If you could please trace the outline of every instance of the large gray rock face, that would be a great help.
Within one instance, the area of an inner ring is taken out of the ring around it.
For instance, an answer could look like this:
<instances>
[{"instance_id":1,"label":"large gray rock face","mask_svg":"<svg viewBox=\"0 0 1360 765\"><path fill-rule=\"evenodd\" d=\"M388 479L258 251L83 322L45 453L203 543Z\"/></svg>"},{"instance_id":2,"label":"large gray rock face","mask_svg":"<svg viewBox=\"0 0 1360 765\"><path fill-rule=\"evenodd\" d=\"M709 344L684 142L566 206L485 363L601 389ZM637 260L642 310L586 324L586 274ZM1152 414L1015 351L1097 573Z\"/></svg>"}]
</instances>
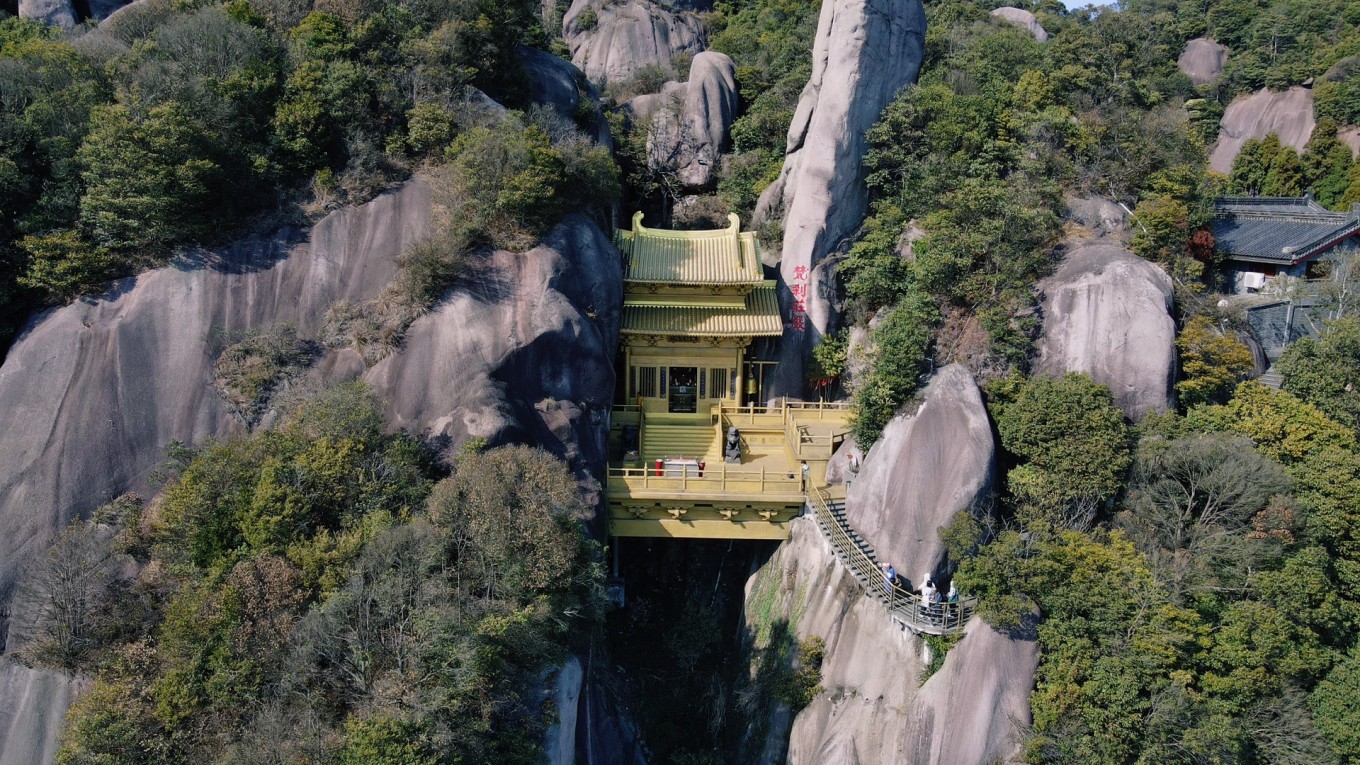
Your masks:
<instances>
[{"instance_id":1,"label":"large gray rock face","mask_svg":"<svg viewBox=\"0 0 1360 765\"><path fill-rule=\"evenodd\" d=\"M71 0L18 0L18 15L22 18L34 19L64 29L70 29L75 26L77 19Z\"/></svg>"},{"instance_id":2,"label":"large gray rock face","mask_svg":"<svg viewBox=\"0 0 1360 765\"><path fill-rule=\"evenodd\" d=\"M429 235L430 191L418 181L360 207L332 213L308 232L285 231L273 239L246 241L204 259L211 263L159 269L119 283L108 298L55 309L38 318L12 348L0 372L0 411L14 414L0 447L0 608L8 601L17 570L71 519L128 490L142 490L171 439L192 443L243 432L212 388L210 338L290 321L303 337L315 336L329 307L339 301L356 302L376 297L396 274L394 259L409 245ZM367 371L351 350L332 351L312 372L324 382L363 376L386 404L390 425L452 444L467 435L526 440L578 459L578 469L604 452L598 436L585 433L607 414L621 295L618 255L601 231L583 218L570 218L529 254L495 253L473 265L464 284L410 328L405 346Z\"/></svg>"},{"instance_id":3,"label":"large gray rock face","mask_svg":"<svg viewBox=\"0 0 1360 765\"><path fill-rule=\"evenodd\" d=\"M0 765L37 765L54 761L58 745L58 738L66 712L81 684L74 679L55 672L32 670L0 657Z\"/></svg>"},{"instance_id":4,"label":"large gray rock face","mask_svg":"<svg viewBox=\"0 0 1360 765\"><path fill-rule=\"evenodd\" d=\"M428 234L431 195L425 185L413 184L359 208L338 211L316 224L306 242L302 232L287 229L271 239L245 241L193 263L152 271L118 282L103 300L80 302L39 315L12 347L0 371L0 410L14 415L0 444L0 606L8 602L17 569L70 520L125 491L142 488L171 439L190 443L243 432L212 388L210 337L292 321L302 336L314 335L331 303L374 298L395 275L394 260L403 248Z\"/></svg>"},{"instance_id":5,"label":"large gray rock face","mask_svg":"<svg viewBox=\"0 0 1360 765\"><path fill-rule=\"evenodd\" d=\"M1012 7L1000 7L991 11L992 16L1017 26L1027 31L1038 42L1047 42L1049 35L1032 12L1023 9Z\"/></svg>"},{"instance_id":6,"label":"large gray rock face","mask_svg":"<svg viewBox=\"0 0 1360 765\"><path fill-rule=\"evenodd\" d=\"M77 22L85 20L81 14L77 13L76 6L71 0L18 0L18 15L23 18L32 18L65 29L72 29ZM82 13L88 11L90 19L99 20L105 19L114 12L128 4L130 0L88 0Z\"/></svg>"},{"instance_id":7,"label":"large gray rock face","mask_svg":"<svg viewBox=\"0 0 1360 765\"><path fill-rule=\"evenodd\" d=\"M648 125L648 161L656 168L674 168L683 186L692 190L709 188L716 182L720 155L735 117L739 100L735 80L735 64L723 53L708 51L696 55L691 65L689 81L685 83L667 82L660 93L638 96L623 106L635 123Z\"/></svg>"},{"instance_id":8,"label":"large gray rock face","mask_svg":"<svg viewBox=\"0 0 1360 765\"><path fill-rule=\"evenodd\" d=\"M1127 233L1128 213L1118 204L1107 198L1094 195L1081 196L1071 195L1064 200L1067 207L1066 213L1067 219L1087 229L1096 237L1121 237Z\"/></svg>"},{"instance_id":9,"label":"large gray rock face","mask_svg":"<svg viewBox=\"0 0 1360 765\"><path fill-rule=\"evenodd\" d=\"M1178 68L1197 85L1211 84L1222 76L1228 53L1228 48L1207 38L1196 38L1189 41L1178 59Z\"/></svg>"},{"instance_id":10,"label":"large gray rock face","mask_svg":"<svg viewBox=\"0 0 1360 765\"><path fill-rule=\"evenodd\" d=\"M1233 163L1243 144L1249 139L1266 137L1270 133L1277 133L1282 143L1301 152L1312 134L1315 124L1313 93L1311 89L1296 86L1283 91L1262 90L1235 98L1226 109L1220 123L1220 134L1210 154L1210 165L1213 170L1226 174L1231 172Z\"/></svg>"},{"instance_id":11,"label":"large gray rock face","mask_svg":"<svg viewBox=\"0 0 1360 765\"><path fill-rule=\"evenodd\" d=\"M547 52L521 46L519 52L528 75L531 101L550 106L564 116L571 118L580 102L582 87L586 86L583 73L572 64Z\"/></svg>"},{"instance_id":12,"label":"large gray rock face","mask_svg":"<svg viewBox=\"0 0 1360 765\"><path fill-rule=\"evenodd\" d=\"M307 232L285 231L272 239L246 241L193 263L155 270L117 284L106 298L55 309L35 319L0 367L0 410L10 414L0 448L0 611L10 600L17 573L71 519L128 490L144 490L171 439L192 444L244 432L212 388L211 338L286 321L295 323L301 336L315 336L331 304L375 298L396 274L395 259L407 246L429 236L432 205L428 187L417 181L358 208L336 211ZM595 487L605 459L605 428L613 387L613 366L622 300L620 258L603 232L585 218L570 217L528 254L495 252L469 266L466 277L437 308L411 325L405 345L370 369L349 349L330 351L310 373L321 384L363 376L386 407L388 423L453 449L468 435L535 443L568 459L588 488ZM61 718L69 698L59 677L1 669L0 752L23 751L14 762L37 763L52 755L39 726ZM24 712L6 717L4 699L17 699Z\"/></svg>"},{"instance_id":13,"label":"large gray rock face","mask_svg":"<svg viewBox=\"0 0 1360 765\"><path fill-rule=\"evenodd\" d=\"M543 445L591 474L595 491L606 456L606 425L613 394L613 365L622 307L622 261L607 237L592 222L573 216L557 227L540 246L524 254L498 251L474 266L464 283L453 290L433 312L417 320L408 331L401 350L377 363L364 377L387 403L390 426L456 445L470 436Z\"/></svg>"},{"instance_id":14,"label":"large gray rock face","mask_svg":"<svg viewBox=\"0 0 1360 765\"><path fill-rule=\"evenodd\" d=\"M1043 327L1037 372L1055 377L1071 372L1086 372L1095 382L1109 386L1120 408L1132 419L1140 419L1148 413L1165 411L1170 407L1175 371L1175 326L1172 318L1173 282L1163 270L1116 245L1088 244L1072 250L1054 275L1041 283Z\"/></svg>"},{"instance_id":15,"label":"large gray rock face","mask_svg":"<svg viewBox=\"0 0 1360 765\"><path fill-rule=\"evenodd\" d=\"M762 195L756 211L756 224L780 218L785 223L782 248L765 243L768 265L779 264L781 281L780 299L786 322L774 395L802 396L805 360L813 344L829 329L825 323L802 319L807 302L824 301L829 297L820 293L795 297L791 288L806 290L812 270L858 228L866 209L867 197L862 159L867 148L866 133L903 86L915 82L922 62L926 20L920 0L823 0L813 52L813 73L803 92L788 133L785 162L779 177Z\"/></svg>"},{"instance_id":16,"label":"large gray rock face","mask_svg":"<svg viewBox=\"0 0 1360 765\"><path fill-rule=\"evenodd\" d=\"M572 61L595 84L625 81L646 66L659 66L667 70L676 56L682 53L698 53L704 49L705 39L703 22L691 12L674 11L648 0L575 0L563 18L563 36L572 54ZM583 24L580 17L588 9L592 23Z\"/></svg>"},{"instance_id":17,"label":"large gray rock face","mask_svg":"<svg viewBox=\"0 0 1360 765\"><path fill-rule=\"evenodd\" d=\"M1029 697L1033 688L1040 655L1037 643L1032 638L1017 638L996 631L977 617L966 626L966 637L949 651L941 668L922 686L911 711L908 728L913 734L910 739L919 756L929 751L931 759L908 757L901 762L933 762L942 765L967 765L1015 761L1023 731L1030 721Z\"/></svg>"},{"instance_id":18,"label":"large gray rock face","mask_svg":"<svg viewBox=\"0 0 1360 765\"><path fill-rule=\"evenodd\" d=\"M1350 127L1338 132L1338 138L1351 149L1354 156L1360 156L1360 127Z\"/></svg>"},{"instance_id":19,"label":"large gray rock face","mask_svg":"<svg viewBox=\"0 0 1360 765\"><path fill-rule=\"evenodd\" d=\"M954 363L939 370L924 391L924 403L913 413L894 417L864 459L859 477L850 484L845 514L852 527L873 546L881 562L892 565L917 588L926 571L938 576L947 575L944 549L937 532L959 511L977 508L986 501L995 483L995 442L979 389L967 369Z\"/></svg>"},{"instance_id":20,"label":"large gray rock face","mask_svg":"<svg viewBox=\"0 0 1360 765\"><path fill-rule=\"evenodd\" d=\"M1029 700L1039 653L1034 641L1007 638L976 619L968 625L966 637L948 653L942 669L920 686L922 643L919 638L894 628L883 606L865 596L854 577L840 564L811 517L794 520L789 538L747 584L748 604L755 593L777 587L770 619L787 621L797 638L822 637L826 645L821 684L825 690L789 722L788 709L776 710L759 763L801 765L972 765L1001 761L1017 755L1022 729L1030 721ZM748 609L748 620L761 609Z\"/></svg>"}]
</instances>

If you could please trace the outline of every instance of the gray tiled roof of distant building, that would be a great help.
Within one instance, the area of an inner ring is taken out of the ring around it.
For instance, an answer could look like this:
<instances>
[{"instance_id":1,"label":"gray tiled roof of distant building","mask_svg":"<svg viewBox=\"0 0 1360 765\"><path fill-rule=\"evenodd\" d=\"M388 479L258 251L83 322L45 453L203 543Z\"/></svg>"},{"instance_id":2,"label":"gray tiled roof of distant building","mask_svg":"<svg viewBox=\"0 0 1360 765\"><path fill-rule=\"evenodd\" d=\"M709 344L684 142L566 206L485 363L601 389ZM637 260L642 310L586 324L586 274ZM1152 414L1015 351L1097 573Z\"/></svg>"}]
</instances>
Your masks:
<instances>
[{"instance_id":1,"label":"gray tiled roof of distant building","mask_svg":"<svg viewBox=\"0 0 1360 765\"><path fill-rule=\"evenodd\" d=\"M1235 259L1280 264L1294 264L1324 251L1341 240L1360 231L1360 212L1341 213L1329 211L1314 201L1311 196L1292 198L1268 197L1227 197L1216 200L1213 230L1217 249Z\"/></svg>"}]
</instances>

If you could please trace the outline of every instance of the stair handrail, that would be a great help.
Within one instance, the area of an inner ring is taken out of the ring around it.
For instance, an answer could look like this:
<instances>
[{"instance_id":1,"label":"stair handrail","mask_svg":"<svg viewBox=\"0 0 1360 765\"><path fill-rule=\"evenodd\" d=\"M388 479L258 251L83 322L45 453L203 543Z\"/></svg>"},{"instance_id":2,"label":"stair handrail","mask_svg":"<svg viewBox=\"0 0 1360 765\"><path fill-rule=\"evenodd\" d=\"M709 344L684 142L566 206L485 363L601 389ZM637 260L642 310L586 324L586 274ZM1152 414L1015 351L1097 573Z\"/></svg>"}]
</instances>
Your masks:
<instances>
[{"instance_id":1,"label":"stair handrail","mask_svg":"<svg viewBox=\"0 0 1360 765\"><path fill-rule=\"evenodd\" d=\"M954 603L927 603L922 596L895 583L889 588L885 575L861 545L852 538L847 524L838 519L830 509L829 496L821 487L809 487L807 494L824 535L841 554L841 560L864 580L867 596L875 580L882 581L886 601L884 605L893 617L914 631L935 634L960 633L975 610L978 602L976 598L963 598Z\"/></svg>"}]
</instances>

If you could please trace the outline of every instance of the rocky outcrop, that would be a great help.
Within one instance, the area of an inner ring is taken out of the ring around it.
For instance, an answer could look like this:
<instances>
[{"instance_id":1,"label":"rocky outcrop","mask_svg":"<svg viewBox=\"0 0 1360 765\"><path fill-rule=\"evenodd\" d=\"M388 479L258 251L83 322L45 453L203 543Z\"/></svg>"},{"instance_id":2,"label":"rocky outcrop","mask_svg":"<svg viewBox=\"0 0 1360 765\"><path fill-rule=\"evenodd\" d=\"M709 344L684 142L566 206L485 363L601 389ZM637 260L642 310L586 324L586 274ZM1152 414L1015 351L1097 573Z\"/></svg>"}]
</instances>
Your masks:
<instances>
[{"instance_id":1,"label":"rocky outcrop","mask_svg":"<svg viewBox=\"0 0 1360 765\"><path fill-rule=\"evenodd\" d=\"M192 444L245 432L212 388L213 338L291 321L303 337L315 337L333 303L374 299L395 276L395 259L407 246L429 236L432 206L429 188L417 181L362 206L333 213L307 232L287 230L118 282L105 297L46 312L33 321L0 367L0 410L12 414L0 445L0 611L8 604L20 566L39 552L65 523L126 490L144 490L171 439ZM388 423L451 451L468 435L537 444L570 460L587 489L598 489L605 451L605 424L612 396L614 354L621 311L621 265L609 240L590 220L570 216L529 253L494 252L470 264L462 280L433 311L411 325L404 345L369 369L352 349L331 350L310 371L313 384L363 378L386 406ZM12 723L19 727L61 714L68 697L49 689L36 696L50 700ZM0 681L53 685L54 679L9 673ZM11 739L37 742L34 730Z\"/></svg>"},{"instance_id":2,"label":"rocky outcrop","mask_svg":"<svg viewBox=\"0 0 1360 765\"><path fill-rule=\"evenodd\" d=\"M1109 386L1121 410L1136 421L1148 413L1166 411L1171 404L1176 362L1174 322L1172 318L1173 285L1169 276L1157 266L1138 257L1119 246L1099 243L1076 246L1067 256L1055 274L1041 283L1043 328L1037 372L1056 377L1069 372L1087 372L1095 382Z\"/></svg>"},{"instance_id":3,"label":"rocky outcrop","mask_svg":"<svg viewBox=\"0 0 1360 765\"><path fill-rule=\"evenodd\" d=\"M573 116L581 100L583 87L588 87L583 73L571 63L549 53L521 46L519 52L529 79L529 97L532 102L553 107L560 114L569 118Z\"/></svg>"},{"instance_id":4,"label":"rocky outcrop","mask_svg":"<svg viewBox=\"0 0 1360 765\"><path fill-rule=\"evenodd\" d=\"M544 749L544 760L551 765L572 765L575 761L575 736L578 710L584 675L581 663L576 657L570 657L558 671L555 680L549 687L548 697L557 713L556 719L548 728L545 734Z\"/></svg>"},{"instance_id":5,"label":"rocky outcrop","mask_svg":"<svg viewBox=\"0 0 1360 765\"><path fill-rule=\"evenodd\" d=\"M287 321L295 324L301 337L315 337L330 306L339 301L357 302L376 297L395 275L394 261L404 248L428 235L432 200L424 184L413 183L360 207L335 212L307 232L288 230L117 283L103 300L77 303L39 316L12 348L0 372L0 411L15 413L0 446L0 605L7 604L18 566L69 520L126 491L143 489L171 439L192 443L243 432L213 389L211 339ZM369 370L352 350L332 350L311 372L322 383L364 375L387 407L391 424L453 448L466 435L533 441L574 460L583 474L605 447L593 430L608 411L621 293L618 256L603 233L585 219L570 218L529 255L498 252L472 265L468 277L441 305L411 325L406 345Z\"/></svg>"},{"instance_id":6,"label":"rocky outcrop","mask_svg":"<svg viewBox=\"0 0 1360 765\"><path fill-rule=\"evenodd\" d=\"M66 713L80 685L75 679L55 672L32 670L0 657L0 765L37 765L54 761L57 749L59 733Z\"/></svg>"},{"instance_id":7,"label":"rocky outcrop","mask_svg":"<svg viewBox=\"0 0 1360 765\"><path fill-rule=\"evenodd\" d=\"M1007 638L976 619L968 625L966 637L947 654L942 668L921 686L922 641L895 628L881 604L865 596L856 579L839 563L811 517L794 520L789 538L747 584L748 605L754 598L774 600L771 609L748 609L748 622L756 633L770 625L753 622L754 618L786 623L797 638L821 637L826 643L820 694L788 724L788 709L776 710L761 762L800 765L964 765L1000 761L1017 754L1021 730L1030 720L1028 701L1038 657L1037 645L1031 640Z\"/></svg>"},{"instance_id":8,"label":"rocky outcrop","mask_svg":"<svg viewBox=\"0 0 1360 765\"><path fill-rule=\"evenodd\" d=\"M860 474L850 485L845 512L850 525L874 547L881 562L892 565L917 588L925 571L941 577L949 573L939 532L958 511L979 509L984 505L995 483L995 446L991 426L976 383L966 368L955 363L939 370L924 391L924 401L914 413L900 415L892 420L862 462Z\"/></svg>"},{"instance_id":9,"label":"rocky outcrop","mask_svg":"<svg viewBox=\"0 0 1360 765\"><path fill-rule=\"evenodd\" d=\"M1121 238L1127 231L1128 212L1122 207L1108 198L1097 196L1073 196L1066 198L1065 203L1067 208L1066 217L1072 222L1085 228L1096 237L1112 236Z\"/></svg>"},{"instance_id":10,"label":"rocky outcrop","mask_svg":"<svg viewBox=\"0 0 1360 765\"><path fill-rule=\"evenodd\" d=\"M669 9L650 0L575 0L563 18L563 36L572 54L572 62L583 71L592 83L620 82L628 79L643 67L654 66L669 70L675 57L682 53L696 54L704 49L705 39L702 21L694 13Z\"/></svg>"},{"instance_id":11,"label":"rocky outcrop","mask_svg":"<svg viewBox=\"0 0 1360 765\"><path fill-rule=\"evenodd\" d=\"M1254 138L1263 138L1272 132L1278 134L1282 143L1301 152L1311 136L1315 123L1312 89L1296 86L1283 91L1262 90L1235 98L1226 109L1220 122L1220 133L1210 155L1210 165L1213 170L1226 174L1231 172L1233 163L1244 142Z\"/></svg>"},{"instance_id":12,"label":"rocky outcrop","mask_svg":"<svg viewBox=\"0 0 1360 765\"><path fill-rule=\"evenodd\" d=\"M539 444L580 466L602 467L606 456L605 428L614 386L613 366L622 302L621 260L606 236L592 222L574 216L555 229L540 246L524 254L497 251L474 266L465 280L432 312L412 323L400 350L375 365L364 377L387 403L389 425L441 443L459 444L469 436Z\"/></svg>"},{"instance_id":13,"label":"rocky outcrop","mask_svg":"<svg viewBox=\"0 0 1360 765\"><path fill-rule=\"evenodd\" d=\"M290 320L304 337L316 334L331 303L374 298L395 275L394 260L403 248L428 234L431 195L425 185L413 184L359 208L338 211L315 225L308 242L302 231L286 229L271 238L247 240L220 251L117 282L103 299L78 302L37 316L11 349L0 371L0 411L17 413L0 445L0 605L6 604L18 563L41 548L57 527L125 491L141 488L171 439L190 443L243 431L212 389L210 339Z\"/></svg>"},{"instance_id":14,"label":"rocky outcrop","mask_svg":"<svg viewBox=\"0 0 1360 765\"><path fill-rule=\"evenodd\" d=\"M773 395L802 396L805 357L829 327L802 318L807 311L803 296L795 297L790 288L806 289L812 270L858 228L868 203L862 161L867 145L866 133L901 88L915 81L923 59L925 16L920 0L824 0L813 50L813 73L803 92L788 133L785 163L777 180L762 195L756 211L756 224L782 218L784 235L781 248L765 242L767 264L779 263L781 281L780 302L787 322ZM826 301L826 295L810 294L806 301Z\"/></svg>"},{"instance_id":15,"label":"rocky outcrop","mask_svg":"<svg viewBox=\"0 0 1360 765\"><path fill-rule=\"evenodd\" d=\"M1338 132L1338 138L1352 150L1353 155L1360 156L1360 127L1350 127Z\"/></svg>"},{"instance_id":16,"label":"rocky outcrop","mask_svg":"<svg viewBox=\"0 0 1360 765\"><path fill-rule=\"evenodd\" d=\"M1030 720L1029 699L1039 661L1039 650L1034 638L1013 636L996 631L977 617L967 625L965 638L949 651L942 666L921 688L911 710L908 726L917 757L907 757L902 762L933 762L942 765L966 765L1014 761L1022 732Z\"/></svg>"},{"instance_id":17,"label":"rocky outcrop","mask_svg":"<svg viewBox=\"0 0 1360 765\"><path fill-rule=\"evenodd\" d=\"M689 81L685 83L667 82L660 93L638 96L624 105L625 110L636 124L648 125L648 160L654 166L675 169L682 184L692 191L711 187L716 181L721 151L727 142L729 130L736 116L738 100L735 78L735 64L723 53L707 51L697 55L691 65Z\"/></svg>"},{"instance_id":18,"label":"rocky outcrop","mask_svg":"<svg viewBox=\"0 0 1360 765\"><path fill-rule=\"evenodd\" d=\"M70 29L74 27L78 20L71 0L18 0L18 17L32 19L64 29Z\"/></svg>"},{"instance_id":19,"label":"rocky outcrop","mask_svg":"<svg viewBox=\"0 0 1360 765\"><path fill-rule=\"evenodd\" d=\"M121 8L129 4L129 0L89 0L82 4L73 3L72 0L18 0L18 15L23 18L32 18L65 29L71 29L79 22L89 19L103 20Z\"/></svg>"},{"instance_id":20,"label":"rocky outcrop","mask_svg":"<svg viewBox=\"0 0 1360 765\"><path fill-rule=\"evenodd\" d=\"M1196 85L1210 84L1217 81L1223 74L1228 52L1227 48L1207 38L1196 38L1189 41L1178 58L1178 67Z\"/></svg>"},{"instance_id":21,"label":"rocky outcrop","mask_svg":"<svg viewBox=\"0 0 1360 765\"><path fill-rule=\"evenodd\" d=\"M1012 7L1000 7L991 11L992 16L1017 26L1029 32L1036 42L1047 42L1049 35L1032 12L1023 9Z\"/></svg>"}]
</instances>

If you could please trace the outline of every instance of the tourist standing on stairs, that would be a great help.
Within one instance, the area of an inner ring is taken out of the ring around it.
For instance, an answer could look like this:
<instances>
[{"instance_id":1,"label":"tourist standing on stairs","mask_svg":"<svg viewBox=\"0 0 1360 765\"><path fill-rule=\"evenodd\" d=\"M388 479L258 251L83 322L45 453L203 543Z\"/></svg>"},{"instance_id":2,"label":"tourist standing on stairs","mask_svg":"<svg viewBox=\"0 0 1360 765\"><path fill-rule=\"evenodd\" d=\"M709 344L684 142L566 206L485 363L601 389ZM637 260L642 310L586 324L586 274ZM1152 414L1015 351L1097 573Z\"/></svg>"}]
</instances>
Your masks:
<instances>
[{"instance_id":1,"label":"tourist standing on stairs","mask_svg":"<svg viewBox=\"0 0 1360 765\"><path fill-rule=\"evenodd\" d=\"M886 592L890 600L893 598L895 588L897 584L897 576L893 566L890 564L886 566L885 575L885 584Z\"/></svg>"},{"instance_id":2,"label":"tourist standing on stairs","mask_svg":"<svg viewBox=\"0 0 1360 765\"><path fill-rule=\"evenodd\" d=\"M807 493L811 489L810 476L810 469L806 461L801 462L801 472L803 488L804 493Z\"/></svg>"}]
</instances>

